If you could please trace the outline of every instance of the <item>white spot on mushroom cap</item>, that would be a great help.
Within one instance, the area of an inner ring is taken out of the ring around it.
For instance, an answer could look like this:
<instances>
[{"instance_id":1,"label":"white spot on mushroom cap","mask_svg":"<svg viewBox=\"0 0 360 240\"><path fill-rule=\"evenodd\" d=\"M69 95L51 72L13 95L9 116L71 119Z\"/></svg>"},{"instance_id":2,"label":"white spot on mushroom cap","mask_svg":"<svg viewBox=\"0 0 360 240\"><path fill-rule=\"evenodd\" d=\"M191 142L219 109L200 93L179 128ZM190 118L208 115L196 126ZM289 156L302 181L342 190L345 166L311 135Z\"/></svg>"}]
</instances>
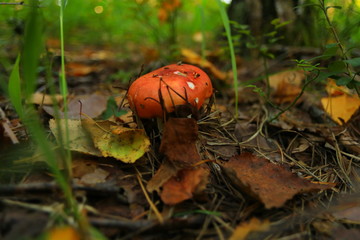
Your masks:
<instances>
[{"instance_id":1,"label":"white spot on mushroom cap","mask_svg":"<svg viewBox=\"0 0 360 240\"><path fill-rule=\"evenodd\" d=\"M185 77L187 77L187 74L184 73L179 71L175 71L174 74L179 75Z\"/></svg>"},{"instance_id":2,"label":"white spot on mushroom cap","mask_svg":"<svg viewBox=\"0 0 360 240\"><path fill-rule=\"evenodd\" d=\"M188 85L190 89L194 90L195 88L195 87L194 83L190 82L187 82Z\"/></svg>"},{"instance_id":3,"label":"white spot on mushroom cap","mask_svg":"<svg viewBox=\"0 0 360 240\"><path fill-rule=\"evenodd\" d=\"M197 98L196 96L195 101L198 105L199 100L198 96Z\"/></svg>"}]
</instances>

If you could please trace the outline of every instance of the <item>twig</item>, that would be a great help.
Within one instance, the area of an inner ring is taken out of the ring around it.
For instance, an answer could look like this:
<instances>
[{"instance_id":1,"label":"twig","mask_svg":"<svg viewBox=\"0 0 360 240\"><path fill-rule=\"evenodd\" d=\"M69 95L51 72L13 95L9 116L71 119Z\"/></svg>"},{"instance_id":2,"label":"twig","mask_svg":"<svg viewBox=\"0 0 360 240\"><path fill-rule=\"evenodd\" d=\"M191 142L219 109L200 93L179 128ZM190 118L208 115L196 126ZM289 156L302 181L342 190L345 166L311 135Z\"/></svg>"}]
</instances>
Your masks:
<instances>
[{"instance_id":1,"label":"twig","mask_svg":"<svg viewBox=\"0 0 360 240\"><path fill-rule=\"evenodd\" d=\"M287 107L283 109L279 112L272 118L268 121L270 122L274 121L276 119L282 114L294 106L303 94L308 85L317 78L320 72L318 72L316 76L311 79L307 81L306 81L301 90L301 91L296 97Z\"/></svg>"},{"instance_id":2,"label":"twig","mask_svg":"<svg viewBox=\"0 0 360 240\"><path fill-rule=\"evenodd\" d=\"M154 212L160 223L162 224L164 223L164 219L162 215L160 213L156 206L152 201L149 196L142 182L140 175L141 175L139 171L138 171L136 167L135 169L137 172L137 179L146 199L148 202L151 208Z\"/></svg>"},{"instance_id":3,"label":"twig","mask_svg":"<svg viewBox=\"0 0 360 240\"><path fill-rule=\"evenodd\" d=\"M19 142L15 134L10 126L11 124L9 120L6 116L5 112L0 107L0 119L2 119L2 123L4 130L7 134L11 140L13 144L18 144Z\"/></svg>"}]
</instances>

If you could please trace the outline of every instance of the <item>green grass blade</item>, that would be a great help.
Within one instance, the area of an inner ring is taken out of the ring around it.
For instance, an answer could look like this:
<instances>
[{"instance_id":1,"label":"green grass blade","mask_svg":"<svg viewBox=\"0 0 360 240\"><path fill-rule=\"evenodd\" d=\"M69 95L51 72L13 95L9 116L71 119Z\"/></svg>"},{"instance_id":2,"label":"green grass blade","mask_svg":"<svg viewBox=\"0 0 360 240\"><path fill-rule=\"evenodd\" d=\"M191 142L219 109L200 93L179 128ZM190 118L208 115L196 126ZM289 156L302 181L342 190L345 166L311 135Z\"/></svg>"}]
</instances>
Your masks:
<instances>
[{"instance_id":1,"label":"green grass blade","mask_svg":"<svg viewBox=\"0 0 360 240\"><path fill-rule=\"evenodd\" d=\"M21 82L19 70L20 55L19 54L14 65L12 71L10 75L8 87L8 92L10 100L12 103L16 111L20 117L21 118L23 118L24 112L22 102L22 97Z\"/></svg>"},{"instance_id":2,"label":"green grass blade","mask_svg":"<svg viewBox=\"0 0 360 240\"><path fill-rule=\"evenodd\" d=\"M38 67L39 59L40 54L44 48L43 45L43 20L41 11L38 0L30 1L29 13L26 22L25 31L24 42L21 62L24 84L24 89L25 99L27 99L34 93L36 85Z\"/></svg>"},{"instance_id":3,"label":"green grass blade","mask_svg":"<svg viewBox=\"0 0 360 240\"><path fill-rule=\"evenodd\" d=\"M227 38L230 51L231 58L231 62L233 74L233 85L235 96L235 118L239 117L238 116L238 85L237 68L235 56L235 52L233 43L232 38L231 32L229 19L225 9L224 5L221 0L216 0L219 8L220 13L225 30Z\"/></svg>"}]
</instances>

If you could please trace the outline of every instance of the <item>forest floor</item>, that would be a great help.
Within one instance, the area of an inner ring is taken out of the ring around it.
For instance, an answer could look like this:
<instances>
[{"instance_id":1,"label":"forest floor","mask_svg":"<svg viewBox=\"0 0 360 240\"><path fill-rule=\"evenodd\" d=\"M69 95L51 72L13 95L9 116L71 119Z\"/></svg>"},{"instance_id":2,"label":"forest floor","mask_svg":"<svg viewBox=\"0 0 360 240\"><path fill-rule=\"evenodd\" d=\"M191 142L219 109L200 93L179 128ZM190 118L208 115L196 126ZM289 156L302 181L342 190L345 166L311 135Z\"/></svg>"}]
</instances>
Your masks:
<instances>
[{"instance_id":1,"label":"forest floor","mask_svg":"<svg viewBox=\"0 0 360 240\"><path fill-rule=\"evenodd\" d=\"M170 116L162 123L153 119L143 120L136 118L129 108L126 98L126 90L130 79L118 79L138 76L141 67L129 60L119 61L108 51L86 51L68 53L67 69L69 89L69 121L74 125L87 119L89 125L102 124L99 119L110 119L115 126L127 127L127 132L119 138L123 140L132 137L138 137L137 129L144 129L150 144L144 155L133 163L125 163L115 158L84 151L74 137L71 142L73 180L71 184L75 197L91 225L97 228L110 239L360 239L360 194L359 190L360 136L360 110L348 110L354 95L330 83L302 91L308 75L303 70L294 70L275 61L269 61L269 72L276 73L269 78L271 93L255 91L265 86L263 80L254 83L257 87L239 88L238 117L234 111L234 92L228 79L231 73L224 72L215 66L226 66L214 56L206 65L188 52L183 52L182 62L196 64L205 70L213 81L215 92L208 104L189 118L180 114ZM68 219L65 213L64 196L55 182L45 162L29 139L28 133L22 125L6 97L0 97L2 127L1 142L0 229L0 239L12 240L33 238L59 224L59 219ZM39 93L34 96L34 103L48 132L48 139L56 145L55 131L50 122L55 112L50 103L45 101L44 75L39 80ZM265 74L261 61L247 62L238 58L240 82L248 82ZM145 65L142 74L166 65L157 60ZM332 113L346 109L345 113L329 114L325 109L326 104L332 104ZM70 135L76 135L76 126L70 126ZM118 69L125 69L133 74L119 74ZM106 136L92 137L95 144ZM82 114L90 117L80 119L80 101ZM133 156L124 156L127 162ZM340 98L341 103L330 100Z\"/></svg>"}]
</instances>

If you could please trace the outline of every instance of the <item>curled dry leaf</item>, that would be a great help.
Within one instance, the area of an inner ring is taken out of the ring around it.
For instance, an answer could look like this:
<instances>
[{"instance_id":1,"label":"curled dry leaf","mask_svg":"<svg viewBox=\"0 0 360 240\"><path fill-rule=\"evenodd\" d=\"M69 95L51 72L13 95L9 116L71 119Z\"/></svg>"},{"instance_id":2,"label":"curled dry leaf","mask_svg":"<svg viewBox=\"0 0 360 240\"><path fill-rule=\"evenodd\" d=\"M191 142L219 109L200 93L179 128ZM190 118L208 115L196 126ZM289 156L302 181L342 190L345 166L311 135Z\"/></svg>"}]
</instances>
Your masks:
<instances>
[{"instance_id":1,"label":"curled dry leaf","mask_svg":"<svg viewBox=\"0 0 360 240\"><path fill-rule=\"evenodd\" d=\"M300 86L302 81L305 79L306 75L304 71L300 70L289 70L287 71L281 72L270 76L269 79L270 86L274 89L273 96L274 100L277 104L288 103L286 102L291 102L299 95L301 91L301 87Z\"/></svg>"},{"instance_id":2,"label":"curled dry leaf","mask_svg":"<svg viewBox=\"0 0 360 240\"><path fill-rule=\"evenodd\" d=\"M225 171L229 176L232 181L244 191L250 195L260 200L264 204L266 208L279 207L283 206L287 200L291 199L295 195L301 193L312 191L329 189L335 186L335 184L329 183L320 183L322 184L313 183L309 181L298 177L281 165L276 165L263 158L254 155L246 152L232 158L227 162L223 164Z\"/></svg>"},{"instance_id":3,"label":"curled dry leaf","mask_svg":"<svg viewBox=\"0 0 360 240\"><path fill-rule=\"evenodd\" d=\"M221 80L225 80L227 76L226 73L223 72L218 69L215 65L208 61L203 59L200 55L195 52L191 50L186 48L182 48L181 50L181 54L183 55L185 61L192 64L195 64L207 69L209 71L217 78Z\"/></svg>"},{"instance_id":4,"label":"curled dry leaf","mask_svg":"<svg viewBox=\"0 0 360 240\"><path fill-rule=\"evenodd\" d=\"M150 145L150 142L145 133L143 129L132 129L119 126L112 122L108 121L95 121L91 119L82 119L82 126L89 132L91 136L95 146L100 150L101 154L105 157L113 157L123 162L128 163L133 163L147 152Z\"/></svg>"},{"instance_id":5,"label":"curled dry leaf","mask_svg":"<svg viewBox=\"0 0 360 240\"><path fill-rule=\"evenodd\" d=\"M288 70L274 74L269 77L269 82L270 86L273 90L272 96L275 103L280 104L284 103L291 102L298 96L301 91L301 86L300 88L301 83L306 77L305 71L301 70L294 69L292 70Z\"/></svg>"},{"instance_id":6,"label":"curled dry leaf","mask_svg":"<svg viewBox=\"0 0 360 240\"><path fill-rule=\"evenodd\" d=\"M183 201L190 199L196 194L203 191L205 189L207 182L209 173L208 169L203 168L189 168L178 171L176 176L171 177L168 181L163 184L163 189L160 196L162 200L165 204L174 205Z\"/></svg>"}]
</instances>

